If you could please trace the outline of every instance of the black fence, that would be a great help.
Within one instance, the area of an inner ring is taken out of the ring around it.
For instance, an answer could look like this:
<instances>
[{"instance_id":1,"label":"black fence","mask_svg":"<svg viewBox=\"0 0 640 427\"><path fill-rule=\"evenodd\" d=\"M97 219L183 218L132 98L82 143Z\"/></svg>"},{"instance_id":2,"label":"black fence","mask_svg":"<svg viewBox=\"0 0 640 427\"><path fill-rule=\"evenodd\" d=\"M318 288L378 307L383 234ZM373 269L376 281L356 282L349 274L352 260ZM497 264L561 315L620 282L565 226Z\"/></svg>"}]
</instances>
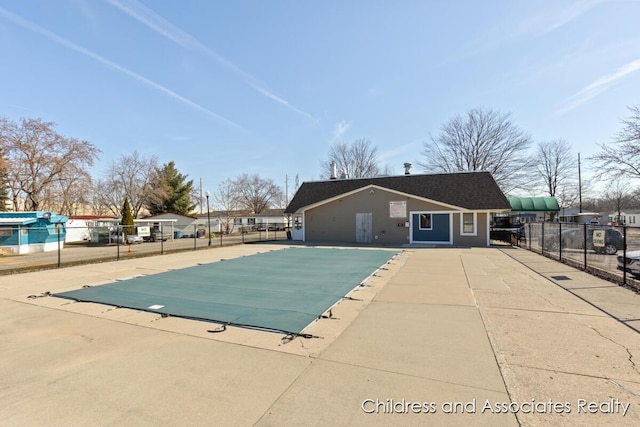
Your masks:
<instances>
[{"instance_id":1,"label":"black fence","mask_svg":"<svg viewBox=\"0 0 640 427\"><path fill-rule=\"evenodd\" d=\"M494 235L499 240L503 240L588 272L631 288L640 292L640 228L625 226L608 226L589 224L559 223L528 223L519 229L510 231L504 236Z\"/></svg>"},{"instance_id":2,"label":"black fence","mask_svg":"<svg viewBox=\"0 0 640 427\"><path fill-rule=\"evenodd\" d=\"M116 225L93 227L39 227L17 226L0 228L0 275L27 270L53 268L68 265L117 260L176 252L203 249L248 243L291 240L290 230L279 224L264 224L236 229L231 233L221 233L213 232L208 235L202 227L194 226L178 230L174 227L169 228L162 225L140 235L126 233L126 228Z\"/></svg>"}]
</instances>

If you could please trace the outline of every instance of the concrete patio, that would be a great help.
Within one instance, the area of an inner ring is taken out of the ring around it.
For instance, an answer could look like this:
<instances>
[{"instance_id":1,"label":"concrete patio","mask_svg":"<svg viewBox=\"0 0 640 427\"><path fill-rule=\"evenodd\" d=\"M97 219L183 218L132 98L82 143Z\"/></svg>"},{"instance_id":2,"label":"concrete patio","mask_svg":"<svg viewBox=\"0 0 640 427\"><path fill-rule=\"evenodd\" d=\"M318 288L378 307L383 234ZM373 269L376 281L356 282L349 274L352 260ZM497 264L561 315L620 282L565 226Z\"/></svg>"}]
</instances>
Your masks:
<instances>
[{"instance_id":1,"label":"concrete patio","mask_svg":"<svg viewBox=\"0 0 640 427\"><path fill-rule=\"evenodd\" d=\"M636 363L640 350L640 335L629 327L640 324L640 295L522 249L505 247L463 249L407 248L392 263L332 310L332 318L316 320L306 331L321 338L286 338L280 334L235 328L212 334L218 325L95 304L75 302L39 295L103 283L138 274L147 274L287 247L279 244L246 245L136 259L0 277L0 417L3 425L222 425L227 426L374 425L555 425L640 425L640 370ZM550 278L561 274L570 278L561 282Z\"/></svg>"}]
</instances>

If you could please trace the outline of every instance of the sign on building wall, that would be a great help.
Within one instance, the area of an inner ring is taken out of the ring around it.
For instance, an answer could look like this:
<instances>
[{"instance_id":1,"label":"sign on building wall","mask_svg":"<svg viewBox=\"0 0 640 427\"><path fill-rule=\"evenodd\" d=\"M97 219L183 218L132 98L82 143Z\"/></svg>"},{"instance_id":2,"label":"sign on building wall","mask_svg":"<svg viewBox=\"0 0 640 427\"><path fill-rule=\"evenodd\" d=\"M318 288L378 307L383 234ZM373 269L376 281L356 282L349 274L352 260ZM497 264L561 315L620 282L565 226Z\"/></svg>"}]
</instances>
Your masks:
<instances>
[{"instance_id":1,"label":"sign on building wall","mask_svg":"<svg viewBox=\"0 0 640 427\"><path fill-rule=\"evenodd\" d=\"M407 218L407 208L406 201L390 201L389 204L390 218Z\"/></svg>"}]
</instances>

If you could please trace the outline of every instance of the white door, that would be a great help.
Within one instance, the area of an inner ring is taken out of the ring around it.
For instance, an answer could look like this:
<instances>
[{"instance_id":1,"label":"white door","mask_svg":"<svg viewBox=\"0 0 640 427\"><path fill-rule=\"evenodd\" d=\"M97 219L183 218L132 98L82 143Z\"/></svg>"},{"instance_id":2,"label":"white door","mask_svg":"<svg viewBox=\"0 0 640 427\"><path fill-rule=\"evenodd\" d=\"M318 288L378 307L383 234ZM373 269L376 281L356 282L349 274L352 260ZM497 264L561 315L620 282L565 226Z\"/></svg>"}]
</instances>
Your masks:
<instances>
[{"instance_id":1,"label":"white door","mask_svg":"<svg viewBox=\"0 0 640 427\"><path fill-rule=\"evenodd\" d=\"M356 213L356 243L372 243L372 213Z\"/></svg>"}]
</instances>

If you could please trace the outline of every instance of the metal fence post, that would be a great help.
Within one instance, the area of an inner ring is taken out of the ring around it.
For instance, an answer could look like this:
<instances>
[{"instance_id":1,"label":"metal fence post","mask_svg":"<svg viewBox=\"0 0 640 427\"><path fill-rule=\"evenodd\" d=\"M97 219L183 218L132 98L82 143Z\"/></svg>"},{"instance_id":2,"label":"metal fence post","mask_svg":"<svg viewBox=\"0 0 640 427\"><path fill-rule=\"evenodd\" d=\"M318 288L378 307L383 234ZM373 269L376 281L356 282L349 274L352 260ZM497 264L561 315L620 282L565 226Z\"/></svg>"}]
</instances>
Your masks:
<instances>
[{"instance_id":1,"label":"metal fence post","mask_svg":"<svg viewBox=\"0 0 640 427\"><path fill-rule=\"evenodd\" d=\"M194 224L194 232L193 236L194 240L194 250L198 249L197 248L197 226L198 225Z\"/></svg>"},{"instance_id":2,"label":"metal fence post","mask_svg":"<svg viewBox=\"0 0 640 427\"><path fill-rule=\"evenodd\" d=\"M627 272L626 268L627 260L626 254L627 256L627 226L623 224L623 285L627 286Z\"/></svg>"},{"instance_id":3,"label":"metal fence post","mask_svg":"<svg viewBox=\"0 0 640 427\"><path fill-rule=\"evenodd\" d=\"M160 233L161 239L160 237L161 243L161 254L164 254L164 228L162 223L160 223Z\"/></svg>"},{"instance_id":4,"label":"metal fence post","mask_svg":"<svg viewBox=\"0 0 640 427\"><path fill-rule=\"evenodd\" d=\"M545 245L544 238L544 222L542 222L541 225L541 253L544 257L544 249Z\"/></svg>"},{"instance_id":5,"label":"metal fence post","mask_svg":"<svg viewBox=\"0 0 640 427\"><path fill-rule=\"evenodd\" d=\"M57 263L57 267L60 268L61 264L61 244L60 237L62 225L59 222L57 229L57 244L58 248L57 253L58 258Z\"/></svg>"},{"instance_id":6,"label":"metal fence post","mask_svg":"<svg viewBox=\"0 0 640 427\"><path fill-rule=\"evenodd\" d=\"M559 259L561 263L562 261L562 222L558 222L559 229L558 236Z\"/></svg>"},{"instance_id":7,"label":"metal fence post","mask_svg":"<svg viewBox=\"0 0 640 427\"><path fill-rule=\"evenodd\" d=\"M583 245L584 255L584 269L586 272L587 268L587 223L583 224L583 241L584 247Z\"/></svg>"}]
</instances>

